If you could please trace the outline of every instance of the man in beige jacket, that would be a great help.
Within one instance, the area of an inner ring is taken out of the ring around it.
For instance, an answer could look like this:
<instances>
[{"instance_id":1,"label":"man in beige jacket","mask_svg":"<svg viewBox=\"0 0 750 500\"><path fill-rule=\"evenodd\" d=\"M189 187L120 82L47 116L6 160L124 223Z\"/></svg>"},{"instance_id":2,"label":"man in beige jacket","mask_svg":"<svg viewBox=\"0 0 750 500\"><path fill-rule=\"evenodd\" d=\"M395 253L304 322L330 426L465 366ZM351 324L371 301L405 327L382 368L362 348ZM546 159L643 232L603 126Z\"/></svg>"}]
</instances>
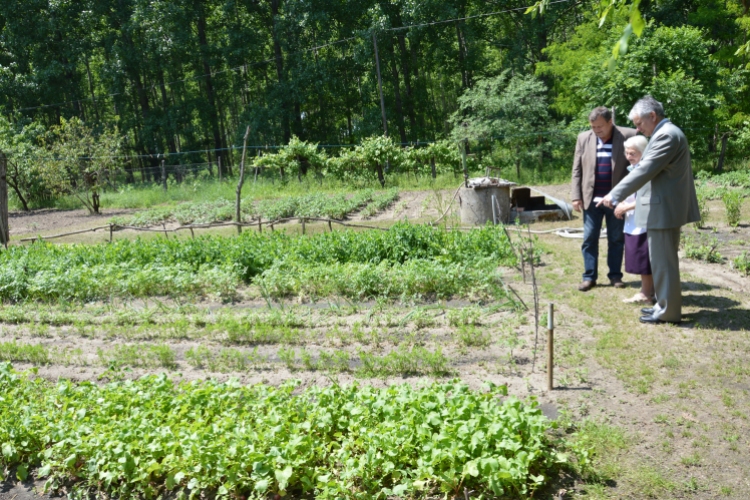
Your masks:
<instances>
[{"instance_id":1,"label":"man in beige jacket","mask_svg":"<svg viewBox=\"0 0 750 500\"><path fill-rule=\"evenodd\" d=\"M598 276L599 239L602 224L606 219L608 245L607 262L609 270L608 277L610 284L619 288L624 287L622 280L622 263L624 246L623 227L624 223L622 219L618 219L611 208L598 207L593 199L599 199L611 191L627 173L628 162L623 145L625 140L637 134L634 129L614 126L611 111L605 107L596 107L589 115L591 130L578 134L572 172L571 195L573 207L576 211L583 211L584 227L584 237L582 245L582 252L584 263L584 273L578 289L584 292L589 290L596 285Z\"/></svg>"},{"instance_id":2,"label":"man in beige jacket","mask_svg":"<svg viewBox=\"0 0 750 500\"><path fill-rule=\"evenodd\" d=\"M636 225L647 228L650 257L657 303L653 308L643 308L640 321L644 323L679 323L681 319L682 298L678 254L681 226L700 220L700 215L694 183L689 146L683 132L666 118L662 104L650 96L645 96L635 104L629 115L638 131L651 138L638 167L600 201L600 205L611 207L651 181L651 195L640 197L636 200ZM649 210L638 210L642 206Z\"/></svg>"}]
</instances>

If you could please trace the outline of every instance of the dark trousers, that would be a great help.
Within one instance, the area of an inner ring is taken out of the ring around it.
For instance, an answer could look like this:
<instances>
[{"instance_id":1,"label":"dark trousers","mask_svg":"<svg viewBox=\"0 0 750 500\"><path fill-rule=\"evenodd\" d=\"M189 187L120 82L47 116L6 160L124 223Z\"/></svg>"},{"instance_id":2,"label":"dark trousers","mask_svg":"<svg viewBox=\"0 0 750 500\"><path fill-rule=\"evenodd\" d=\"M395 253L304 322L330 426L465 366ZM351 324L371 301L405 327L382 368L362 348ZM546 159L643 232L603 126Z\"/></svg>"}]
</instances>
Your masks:
<instances>
[{"instance_id":1,"label":"dark trousers","mask_svg":"<svg viewBox=\"0 0 750 500\"><path fill-rule=\"evenodd\" d=\"M609 269L608 278L612 280L621 280L623 276L621 269L624 249L624 219L615 218L614 210L603 206L597 207L593 201L590 206L583 211L584 222L584 240L582 246L582 251L585 271L583 275L583 281L596 281L598 276L599 238L603 220L606 220L608 246L607 261Z\"/></svg>"}]
</instances>

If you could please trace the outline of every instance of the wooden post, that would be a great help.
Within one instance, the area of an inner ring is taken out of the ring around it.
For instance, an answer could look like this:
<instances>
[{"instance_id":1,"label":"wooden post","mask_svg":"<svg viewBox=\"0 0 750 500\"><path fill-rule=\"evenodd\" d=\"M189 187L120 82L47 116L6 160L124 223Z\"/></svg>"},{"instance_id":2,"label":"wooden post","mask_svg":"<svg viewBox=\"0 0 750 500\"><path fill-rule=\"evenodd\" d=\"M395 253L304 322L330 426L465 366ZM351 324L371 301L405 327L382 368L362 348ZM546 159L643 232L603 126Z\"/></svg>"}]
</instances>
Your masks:
<instances>
[{"instance_id":1,"label":"wooden post","mask_svg":"<svg viewBox=\"0 0 750 500\"><path fill-rule=\"evenodd\" d=\"M8 194L6 177L7 173L7 158L4 153L0 150L0 242L7 248L9 241L9 230L8 207Z\"/></svg>"},{"instance_id":2,"label":"wooden post","mask_svg":"<svg viewBox=\"0 0 750 500\"><path fill-rule=\"evenodd\" d=\"M373 41L375 58L376 62L376 66L381 109L382 118L384 134L387 138L388 135L386 113L384 103L384 98L382 88L382 81L380 69L380 64L377 45L376 36L374 31L372 35Z\"/></svg>"},{"instance_id":3,"label":"wooden post","mask_svg":"<svg viewBox=\"0 0 750 500\"><path fill-rule=\"evenodd\" d=\"M166 193L167 189L167 181L165 164L165 160L163 159L162 158L161 165L161 172L163 189Z\"/></svg>"},{"instance_id":4,"label":"wooden post","mask_svg":"<svg viewBox=\"0 0 750 500\"><path fill-rule=\"evenodd\" d=\"M258 165L258 162L255 162L255 179L253 179L253 183L259 182L258 181L258 170L260 170L260 165ZM260 158L260 148L258 148L258 158Z\"/></svg>"},{"instance_id":5,"label":"wooden post","mask_svg":"<svg viewBox=\"0 0 750 500\"><path fill-rule=\"evenodd\" d=\"M468 139L464 139L461 144L461 159L464 178L465 187L468 188L468 178L467 161L467 157L466 148L468 143Z\"/></svg>"},{"instance_id":6,"label":"wooden post","mask_svg":"<svg viewBox=\"0 0 750 500\"><path fill-rule=\"evenodd\" d=\"M218 169L218 174L220 183L222 180L222 171L221 156L219 155L217 155Z\"/></svg>"},{"instance_id":7,"label":"wooden post","mask_svg":"<svg viewBox=\"0 0 750 500\"><path fill-rule=\"evenodd\" d=\"M113 239L113 225L114 224L110 223L109 228L109 242L112 243Z\"/></svg>"},{"instance_id":8,"label":"wooden post","mask_svg":"<svg viewBox=\"0 0 750 500\"><path fill-rule=\"evenodd\" d=\"M236 191L236 213L237 231L240 235L242 231L241 220L241 192L244 180L246 153L246 146L249 134L250 128L248 125L243 140L243 146L239 179Z\"/></svg>"},{"instance_id":9,"label":"wooden post","mask_svg":"<svg viewBox=\"0 0 750 500\"><path fill-rule=\"evenodd\" d=\"M191 237L194 239L195 238L194 231L192 227L190 227Z\"/></svg>"},{"instance_id":10,"label":"wooden post","mask_svg":"<svg viewBox=\"0 0 750 500\"><path fill-rule=\"evenodd\" d=\"M550 302L548 313L548 325L547 348L548 353L547 362L547 390L552 391L554 387L553 378L554 354L554 304Z\"/></svg>"},{"instance_id":11,"label":"wooden post","mask_svg":"<svg viewBox=\"0 0 750 500\"><path fill-rule=\"evenodd\" d=\"M328 223L329 231L332 232L333 232L331 220L329 218Z\"/></svg>"},{"instance_id":12,"label":"wooden post","mask_svg":"<svg viewBox=\"0 0 750 500\"><path fill-rule=\"evenodd\" d=\"M162 224L163 229L165 236L165 238L168 239L168 235L165 224L163 222Z\"/></svg>"},{"instance_id":13,"label":"wooden post","mask_svg":"<svg viewBox=\"0 0 750 500\"><path fill-rule=\"evenodd\" d=\"M302 218L301 223L302 221L302 234L305 235L306 233L306 223L305 218Z\"/></svg>"},{"instance_id":14,"label":"wooden post","mask_svg":"<svg viewBox=\"0 0 750 500\"><path fill-rule=\"evenodd\" d=\"M262 218L263 217L259 216L258 221L258 229L259 233L262 233ZM273 232L273 226L271 223L271 229Z\"/></svg>"}]
</instances>

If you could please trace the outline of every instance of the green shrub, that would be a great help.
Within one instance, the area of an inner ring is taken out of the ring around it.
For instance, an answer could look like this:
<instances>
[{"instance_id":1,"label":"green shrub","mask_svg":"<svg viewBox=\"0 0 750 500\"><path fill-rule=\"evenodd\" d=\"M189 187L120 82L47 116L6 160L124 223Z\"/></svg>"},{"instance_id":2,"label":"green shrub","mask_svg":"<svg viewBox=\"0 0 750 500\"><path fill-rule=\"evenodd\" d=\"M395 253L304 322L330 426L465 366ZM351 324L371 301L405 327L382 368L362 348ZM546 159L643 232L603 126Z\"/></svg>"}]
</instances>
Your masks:
<instances>
[{"instance_id":1,"label":"green shrub","mask_svg":"<svg viewBox=\"0 0 750 500\"><path fill-rule=\"evenodd\" d=\"M728 191L723 194L722 199L725 209L725 214L727 223L730 227L735 228L739 225L741 214L741 206L743 198L742 195L739 191Z\"/></svg>"}]
</instances>

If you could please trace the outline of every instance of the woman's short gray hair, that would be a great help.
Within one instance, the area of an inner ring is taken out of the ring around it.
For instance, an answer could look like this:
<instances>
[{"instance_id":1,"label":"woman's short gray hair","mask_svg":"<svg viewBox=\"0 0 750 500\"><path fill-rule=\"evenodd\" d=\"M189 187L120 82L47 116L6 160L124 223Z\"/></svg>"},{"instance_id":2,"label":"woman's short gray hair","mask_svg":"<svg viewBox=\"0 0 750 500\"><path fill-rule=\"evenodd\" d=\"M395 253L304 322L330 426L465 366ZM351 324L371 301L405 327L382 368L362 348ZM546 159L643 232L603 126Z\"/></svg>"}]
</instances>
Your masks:
<instances>
[{"instance_id":1,"label":"woman's short gray hair","mask_svg":"<svg viewBox=\"0 0 750 500\"><path fill-rule=\"evenodd\" d=\"M642 154L645 150L648 144L648 139L644 136L640 135L636 135L627 139L624 143L624 148L626 149L630 148L638 150Z\"/></svg>"},{"instance_id":2,"label":"woman's short gray hair","mask_svg":"<svg viewBox=\"0 0 750 500\"><path fill-rule=\"evenodd\" d=\"M658 101L649 95L647 95L637 101L628 115L631 121L636 117L642 117L654 112L659 117L663 119L665 115L663 105Z\"/></svg>"}]
</instances>

